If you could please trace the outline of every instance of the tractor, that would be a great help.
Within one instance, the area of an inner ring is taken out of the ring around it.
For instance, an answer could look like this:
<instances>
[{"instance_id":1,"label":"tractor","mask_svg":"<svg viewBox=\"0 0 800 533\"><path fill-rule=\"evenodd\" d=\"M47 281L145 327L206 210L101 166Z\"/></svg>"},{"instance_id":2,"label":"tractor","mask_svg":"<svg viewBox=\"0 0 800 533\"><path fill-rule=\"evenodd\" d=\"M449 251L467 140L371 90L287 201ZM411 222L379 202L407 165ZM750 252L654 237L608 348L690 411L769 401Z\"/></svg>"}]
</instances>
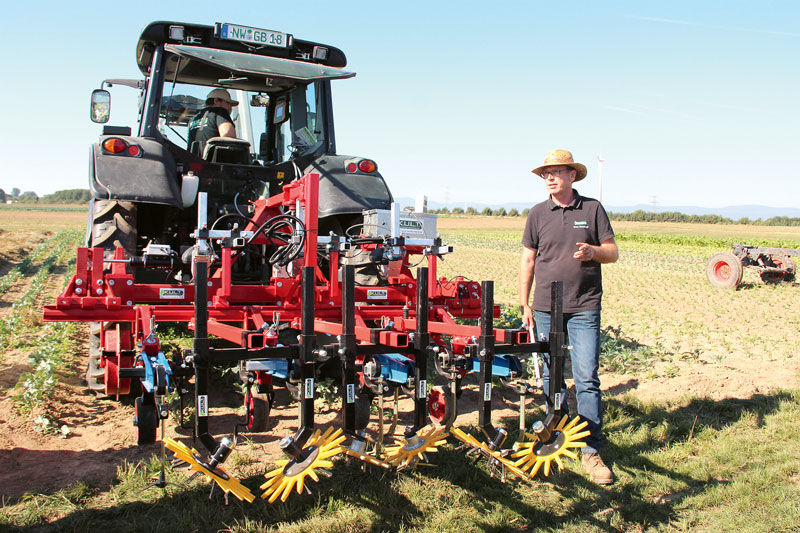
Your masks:
<instances>
[{"instance_id":1,"label":"tractor","mask_svg":"<svg viewBox=\"0 0 800 533\"><path fill-rule=\"evenodd\" d=\"M89 388L108 397L134 394L137 443L153 444L160 425L163 446L226 493L251 502L256 495L222 467L237 439L213 437L209 421L215 402L208 383L211 369L236 364L244 387L244 429L265 432L276 388L286 388L299 403L298 429L279 443L286 455L266 477L261 496L271 502L302 491L341 454L380 468L411 468L451 437L472 455L485 458L493 472L525 480L575 454L587 424L560 412L560 385L567 345L561 319L561 284L553 283L552 329L547 341L535 342L528 331L494 328L500 309L494 305L492 281L437 278L437 261L454 250L438 235L435 215L400 210L373 159L336 154L331 81L351 78L343 51L281 32L226 23L211 26L157 21L144 28L135 53L143 80L106 79L91 96L90 118L104 125L100 139L92 145L89 177L92 196L85 246L78 248L75 273L55 303L44 307L44 320L91 323L86 377ZM365 434L373 400L403 394L414 400L411 421L391 445L371 447ZM201 147L190 134L191 123L205 109L210 92L222 88L238 102L232 117L238 138L214 137ZM546 421L525 427L524 397L534 391L523 376L522 356L549 352L551 380ZM205 451L162 436L169 409L167 394L177 388L192 392L194 407L193 445L199 441ZM492 392L495 379L520 391L520 441L504 449L508 432L491 424ZM321 431L314 423L314 403L318 382L332 378L341 384L342 428ZM120 85L140 91L138 129L109 125L112 87ZM478 435L454 426L463 380L476 378L480 397ZM193 333L192 346L169 359L160 345L159 325L183 324Z\"/></svg>"}]
</instances>

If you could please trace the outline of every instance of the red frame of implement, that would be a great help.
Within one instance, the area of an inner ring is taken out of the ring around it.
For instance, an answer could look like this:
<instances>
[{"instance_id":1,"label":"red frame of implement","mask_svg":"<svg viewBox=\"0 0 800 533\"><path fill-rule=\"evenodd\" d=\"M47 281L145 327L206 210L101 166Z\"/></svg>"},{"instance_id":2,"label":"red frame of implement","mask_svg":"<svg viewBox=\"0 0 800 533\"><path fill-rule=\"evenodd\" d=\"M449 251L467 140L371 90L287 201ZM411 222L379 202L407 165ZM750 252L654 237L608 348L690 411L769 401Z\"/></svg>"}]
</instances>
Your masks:
<instances>
[{"instance_id":1,"label":"red frame of implement","mask_svg":"<svg viewBox=\"0 0 800 533\"><path fill-rule=\"evenodd\" d=\"M103 249L80 247L77 253L76 272L55 304L44 306L44 321L131 323L134 339L140 341L149 334L151 317L157 322L186 323L192 329L194 325L194 285L148 284L136 283L124 262L113 262L109 271L104 271ZM266 333L260 328L280 314L280 322L290 322L292 327L301 329L301 274L287 278L272 278L268 284L233 284L231 278L233 260L231 248L222 247L221 266L208 277L208 332L244 348L257 349L267 346ZM317 210L319 174L310 173L284 187L279 195L256 201L252 221L242 230L252 232L269 219L282 213L282 208L303 209L306 233L303 264L315 268L316 274L314 331L334 335L342 332L341 287L338 272L338 252L331 252L331 272L323 273L316 264L318 241ZM416 326L416 281L409 267L409 254L425 254L426 245L408 245L399 276L389 278L387 286L355 287L356 309L356 337L359 342L400 348L408 346L408 335ZM457 324L453 318L479 318L481 309L481 285L461 277L435 280L437 256L426 254L432 282L429 287L430 334L454 336L455 349L480 335L480 327ZM529 342L525 333L494 330L497 342L515 344ZM269 244L265 236L261 233L253 240L253 244ZM114 259L124 259L123 249L116 248ZM380 328L368 327L367 323L375 321L385 326ZM494 307L494 317L499 316L499 307ZM113 347L105 346L107 351L116 351Z\"/></svg>"}]
</instances>

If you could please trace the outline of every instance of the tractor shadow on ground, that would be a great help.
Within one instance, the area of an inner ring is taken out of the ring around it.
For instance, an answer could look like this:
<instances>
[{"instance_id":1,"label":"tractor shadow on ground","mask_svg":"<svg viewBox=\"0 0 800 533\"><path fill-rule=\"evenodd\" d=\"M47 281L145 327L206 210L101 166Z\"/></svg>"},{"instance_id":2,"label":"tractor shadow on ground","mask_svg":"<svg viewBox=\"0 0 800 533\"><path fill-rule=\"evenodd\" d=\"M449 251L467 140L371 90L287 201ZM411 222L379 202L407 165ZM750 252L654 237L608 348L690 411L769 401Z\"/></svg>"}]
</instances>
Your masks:
<instances>
[{"instance_id":1,"label":"tractor shadow on ground","mask_svg":"<svg viewBox=\"0 0 800 533\"><path fill-rule=\"evenodd\" d=\"M505 483L491 476L484 460L474 467L471 458L454 448L444 447L429 457L434 466L418 466L414 472L392 472L368 466L363 472L358 461L337 461L330 471L333 476L310 483L313 494L291 494L287 502L271 504L257 497L255 504L242 503L232 497L226 506L219 490L209 503L209 486L197 484L181 488L153 489L132 497L132 489L118 498L138 500L100 509L78 508L47 526L57 530L79 530L113 528L117 521L124 521L126 528L136 530L197 530L220 530L236 525L249 529L284 527L327 516L350 516L338 526L353 526L353 515L360 509L369 510L358 518L359 529L377 531L417 527L428 517L418 503L419 491L441 495L446 485L448 495L459 489L467 493L455 499L467 501L487 517L500 505L523 518L507 530L556 529L582 523L602 530L611 529L611 518L631 529L665 526L680 519L685 499L708 492L731 481L687 474L654 463L649 456L691 439L704 430L721 431L739 422L744 416L755 417L756 426L765 424L765 418L779 411L783 402L796 401L790 392L777 392L770 395L756 395L751 398L722 400L692 399L685 405L673 409L645 406L613 396L606 400L607 443L602 455L618 476L615 485L599 487L589 480L576 463L545 478ZM635 442L625 437L641 428L667 424L667 435ZM652 485L641 482L642 477L657 475L668 479L658 484L682 488L653 498ZM509 432L506 448L518 438L518 418L506 417L495 421ZM264 474L254 474L241 480L258 497ZM497 529L488 521L471 523L474 527L486 530ZM542 410L534 410L526 421L529 425L543 416ZM336 529L335 519L315 526ZM121 480L114 484L122 491Z\"/></svg>"}]
</instances>

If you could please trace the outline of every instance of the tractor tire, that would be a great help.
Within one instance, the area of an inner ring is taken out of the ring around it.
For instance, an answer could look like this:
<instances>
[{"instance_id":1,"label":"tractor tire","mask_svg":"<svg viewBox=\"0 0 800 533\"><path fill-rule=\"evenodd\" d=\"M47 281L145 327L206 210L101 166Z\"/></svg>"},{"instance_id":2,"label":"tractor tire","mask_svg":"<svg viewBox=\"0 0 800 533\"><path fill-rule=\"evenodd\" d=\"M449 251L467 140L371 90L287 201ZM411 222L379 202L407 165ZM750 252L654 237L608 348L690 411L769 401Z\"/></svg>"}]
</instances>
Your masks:
<instances>
[{"instance_id":1,"label":"tractor tire","mask_svg":"<svg viewBox=\"0 0 800 533\"><path fill-rule=\"evenodd\" d=\"M90 246L104 248L104 258L112 258L116 247L122 247L129 258L135 255L137 234L136 229L136 205L131 202L123 202L111 200L96 200L94 204L92 215L92 228ZM88 388L100 396L107 395L107 385L105 381L105 372L101 365L100 339L104 329L114 328L114 324L102 324L94 321L90 325L89 344L89 355L85 377Z\"/></svg>"},{"instance_id":2,"label":"tractor tire","mask_svg":"<svg viewBox=\"0 0 800 533\"><path fill-rule=\"evenodd\" d=\"M795 279L796 267L792 258L788 256L773 256L771 261L775 267L785 269L786 273L764 272L760 272L760 279L765 283L773 283L790 282Z\"/></svg>"},{"instance_id":3,"label":"tractor tire","mask_svg":"<svg viewBox=\"0 0 800 533\"><path fill-rule=\"evenodd\" d=\"M104 248L104 257L108 258L112 257L116 246L124 249L127 257L135 256L137 233L136 205L134 203L111 200L99 200L94 203L92 222L91 246Z\"/></svg>"},{"instance_id":4,"label":"tractor tire","mask_svg":"<svg viewBox=\"0 0 800 533\"><path fill-rule=\"evenodd\" d=\"M708 280L713 287L724 288L735 289L742 282L743 268L741 259L730 252L715 253L707 262L706 267L706 275Z\"/></svg>"},{"instance_id":5,"label":"tractor tire","mask_svg":"<svg viewBox=\"0 0 800 533\"><path fill-rule=\"evenodd\" d=\"M137 444L141 446L155 443L157 430L159 421L157 410L154 403L150 404L144 402L144 398L140 396L135 399L135 424L137 428Z\"/></svg>"}]
</instances>

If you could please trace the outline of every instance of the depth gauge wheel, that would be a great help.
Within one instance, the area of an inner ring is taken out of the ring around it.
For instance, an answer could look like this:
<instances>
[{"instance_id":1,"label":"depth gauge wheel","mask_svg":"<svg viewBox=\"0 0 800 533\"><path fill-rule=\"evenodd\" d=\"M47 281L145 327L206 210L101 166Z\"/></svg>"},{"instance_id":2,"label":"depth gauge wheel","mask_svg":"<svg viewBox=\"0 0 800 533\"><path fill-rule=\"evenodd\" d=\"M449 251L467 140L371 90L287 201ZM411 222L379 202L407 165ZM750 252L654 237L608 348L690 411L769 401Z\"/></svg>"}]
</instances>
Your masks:
<instances>
[{"instance_id":1,"label":"depth gauge wheel","mask_svg":"<svg viewBox=\"0 0 800 533\"><path fill-rule=\"evenodd\" d=\"M245 393L244 399L246 423L246 430L251 433L262 432L267 429L269 414L271 410L272 398L269 393L261 393L253 392L251 387Z\"/></svg>"},{"instance_id":2,"label":"depth gauge wheel","mask_svg":"<svg viewBox=\"0 0 800 533\"><path fill-rule=\"evenodd\" d=\"M137 429L137 445L146 445L155 443L158 424L158 416L155 404L148 404L144 402L144 398L142 396L135 398L135 417L134 422Z\"/></svg>"},{"instance_id":3,"label":"depth gauge wheel","mask_svg":"<svg viewBox=\"0 0 800 533\"><path fill-rule=\"evenodd\" d=\"M706 268L706 273L708 281L714 286L720 288L735 288L741 283L743 272L743 266L740 258L729 252L716 253L707 261Z\"/></svg>"},{"instance_id":4,"label":"depth gauge wheel","mask_svg":"<svg viewBox=\"0 0 800 533\"><path fill-rule=\"evenodd\" d=\"M452 402L448 401L449 395L443 386L435 386L428 395L428 407L431 420L437 424L442 424L451 417L453 410Z\"/></svg>"}]
</instances>

